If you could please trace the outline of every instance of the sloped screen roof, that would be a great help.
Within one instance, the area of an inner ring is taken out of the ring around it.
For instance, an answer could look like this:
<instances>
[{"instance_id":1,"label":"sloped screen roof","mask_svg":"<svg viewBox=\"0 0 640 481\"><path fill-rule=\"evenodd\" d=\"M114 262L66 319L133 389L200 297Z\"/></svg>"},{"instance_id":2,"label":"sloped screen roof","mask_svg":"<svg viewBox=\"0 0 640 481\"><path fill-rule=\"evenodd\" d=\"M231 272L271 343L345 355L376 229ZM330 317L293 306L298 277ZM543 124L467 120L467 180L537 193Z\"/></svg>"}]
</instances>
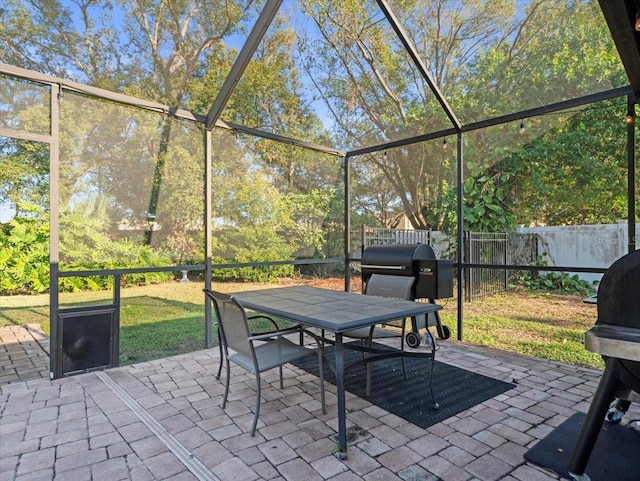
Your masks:
<instances>
[{"instance_id":1,"label":"sloped screen roof","mask_svg":"<svg viewBox=\"0 0 640 481\"><path fill-rule=\"evenodd\" d=\"M333 146L350 151L448 129L609 90L627 84L623 69L597 2L505 1L473 2L448 1L418 2L341 2L308 1L284 1L231 98L222 118L285 136L317 141L309 136L330 135ZM275 102L267 88L258 98L248 95L257 78L267 78L274 91L286 90L297 97L295 115ZM258 103L253 110L240 108L250 99ZM241 113L252 110L259 114L249 119Z\"/></svg>"},{"instance_id":2,"label":"sloped screen roof","mask_svg":"<svg viewBox=\"0 0 640 481\"><path fill-rule=\"evenodd\" d=\"M11 0L2 8L3 26L0 32L0 62L13 65L207 115L215 101L221 107L219 120L343 151L356 151L426 134L441 135L466 125L604 91L629 84L597 1L558 2L550 0L494 0L376 1L294 0L255 2L248 0L204 0L197 2L93 3L80 7L74 2L64 1L33 4L17 0ZM249 51L249 61L239 70L234 71L243 51ZM256 28L265 10L275 13ZM233 87L220 93L226 82Z\"/></svg>"}]
</instances>

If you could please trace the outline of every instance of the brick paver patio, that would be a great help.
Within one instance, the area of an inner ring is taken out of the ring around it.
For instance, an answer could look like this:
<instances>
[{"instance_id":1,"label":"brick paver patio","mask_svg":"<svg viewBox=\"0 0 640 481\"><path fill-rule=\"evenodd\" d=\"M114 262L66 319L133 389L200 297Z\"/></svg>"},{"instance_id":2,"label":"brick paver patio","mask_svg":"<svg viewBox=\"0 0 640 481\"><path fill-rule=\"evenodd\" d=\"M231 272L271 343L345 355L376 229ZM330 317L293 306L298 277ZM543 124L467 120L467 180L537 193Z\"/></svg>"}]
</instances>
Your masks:
<instances>
[{"instance_id":1,"label":"brick paver patio","mask_svg":"<svg viewBox=\"0 0 640 481\"><path fill-rule=\"evenodd\" d=\"M264 376L262 409L256 437L249 436L255 393L251 377L234 368L230 401L225 412L220 407L224 386L215 377L219 360L217 348L53 381L48 380L48 339L34 325L27 329L15 326L0 329L0 477L1 481L124 480L240 480L334 481L373 480L516 481L545 481L559 478L523 461L523 453L576 411L586 411L600 376L598 371L451 341L441 341L438 360L516 384L515 388L424 430L358 397L347 394L348 421L356 438L350 443L347 461L339 460L333 453L336 427L334 385L327 384L327 415L321 415L318 378L294 367L285 368L285 390L279 390L277 370ZM627 419L638 418L638 408L634 405Z\"/></svg>"}]
</instances>

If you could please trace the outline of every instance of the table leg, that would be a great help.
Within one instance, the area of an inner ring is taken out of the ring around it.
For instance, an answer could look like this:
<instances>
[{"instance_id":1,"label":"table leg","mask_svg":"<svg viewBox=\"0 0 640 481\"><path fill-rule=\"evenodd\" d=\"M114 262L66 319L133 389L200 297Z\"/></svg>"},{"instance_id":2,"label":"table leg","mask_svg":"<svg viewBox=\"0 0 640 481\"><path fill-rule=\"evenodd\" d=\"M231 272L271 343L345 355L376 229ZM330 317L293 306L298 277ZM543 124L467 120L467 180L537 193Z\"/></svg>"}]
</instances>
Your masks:
<instances>
[{"instance_id":1,"label":"table leg","mask_svg":"<svg viewBox=\"0 0 640 481\"><path fill-rule=\"evenodd\" d=\"M338 455L340 459L347 459L346 432L346 408L344 382L344 351L342 339L342 333L335 333L335 367L337 398L338 422L338 441L339 451Z\"/></svg>"}]
</instances>

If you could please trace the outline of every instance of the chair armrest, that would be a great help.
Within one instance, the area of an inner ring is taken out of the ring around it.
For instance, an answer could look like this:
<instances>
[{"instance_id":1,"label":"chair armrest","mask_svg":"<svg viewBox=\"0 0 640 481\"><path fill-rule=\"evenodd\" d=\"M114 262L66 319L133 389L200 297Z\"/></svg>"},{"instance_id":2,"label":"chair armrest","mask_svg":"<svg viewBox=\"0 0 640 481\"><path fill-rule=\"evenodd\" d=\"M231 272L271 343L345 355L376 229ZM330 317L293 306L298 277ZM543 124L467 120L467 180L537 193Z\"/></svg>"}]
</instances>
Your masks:
<instances>
[{"instance_id":1,"label":"chair armrest","mask_svg":"<svg viewBox=\"0 0 640 481\"><path fill-rule=\"evenodd\" d=\"M250 336L256 336L264 334L275 335L280 332L290 333L289 331L292 329L300 330L301 328L300 324L296 324L290 327L284 329L280 327L274 319L268 316L260 314L249 316L246 318L249 320L256 320L263 319L268 321L272 324L273 328L271 331L254 331L250 329Z\"/></svg>"},{"instance_id":2,"label":"chair armrest","mask_svg":"<svg viewBox=\"0 0 640 481\"><path fill-rule=\"evenodd\" d=\"M279 330L262 333L257 334L253 334L247 339L252 340L264 340L269 339L275 337L279 337L290 334L299 333L302 327L299 326L295 326L290 328Z\"/></svg>"},{"instance_id":3,"label":"chair armrest","mask_svg":"<svg viewBox=\"0 0 640 481\"><path fill-rule=\"evenodd\" d=\"M277 324L275 320L268 316L264 315L257 314L257 315L248 316L248 320L260 319L264 319L270 321L273 325L276 331L279 330L279 326Z\"/></svg>"},{"instance_id":4,"label":"chair armrest","mask_svg":"<svg viewBox=\"0 0 640 481\"><path fill-rule=\"evenodd\" d=\"M327 339L324 338L324 330L321 330L321 335L316 334L315 332L308 329L303 328L301 329L304 334L308 335L314 339L317 343L323 342Z\"/></svg>"}]
</instances>

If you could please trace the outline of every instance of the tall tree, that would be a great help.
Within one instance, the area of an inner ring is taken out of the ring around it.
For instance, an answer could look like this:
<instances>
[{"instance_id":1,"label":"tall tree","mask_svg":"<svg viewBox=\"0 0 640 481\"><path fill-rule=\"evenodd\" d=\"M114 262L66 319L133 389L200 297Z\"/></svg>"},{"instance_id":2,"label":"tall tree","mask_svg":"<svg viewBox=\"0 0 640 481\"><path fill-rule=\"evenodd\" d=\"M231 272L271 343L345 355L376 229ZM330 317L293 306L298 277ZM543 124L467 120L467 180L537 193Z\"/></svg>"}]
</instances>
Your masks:
<instances>
[{"instance_id":1,"label":"tall tree","mask_svg":"<svg viewBox=\"0 0 640 481\"><path fill-rule=\"evenodd\" d=\"M395 2L392 8L425 63L428 70L462 122L468 123L582 95L621 85L621 68L596 1L560 2L533 0L516 6L516 2L479 0L464 2L452 0L436 0L432 2ZM356 148L443 129L450 126L427 84L417 72L374 2L308 0L303 2L306 12L314 19L318 39L304 43L313 58L307 65L334 121L343 146ZM371 155L368 159L372 167L384 173L402 209L415 228L444 228L451 219L455 179L451 155L445 155L440 141L387 150L386 155ZM489 134L481 131L470 135L465 147L465 159L472 167L467 173L489 183L499 178L505 187L499 195L511 192L514 177L510 171L497 177L490 170L511 153L503 148L499 135L486 142L478 139ZM513 222L509 216L500 215L491 220L492 228L502 228ZM493 187L478 185L477 193L484 195ZM471 203L483 200L472 196Z\"/></svg>"},{"instance_id":2,"label":"tall tree","mask_svg":"<svg viewBox=\"0 0 640 481\"><path fill-rule=\"evenodd\" d=\"M617 120L627 111L623 102L605 102L587 107L519 121L512 124L468 133L465 151L465 215L468 228L478 230L506 230L517 224L560 225L582 223L605 223L614 220L626 195L624 187L627 172L619 167L625 158L621 144L625 142L624 125ZM625 85L626 77L597 3L584 1L558 4L551 2L533 2L527 11L526 22L521 22L514 41L497 45L495 49L482 52L464 76L469 92L484 94L459 96L475 117L487 112L495 116L515 110L567 99ZM598 206L613 206L609 213Z\"/></svg>"},{"instance_id":3,"label":"tall tree","mask_svg":"<svg viewBox=\"0 0 640 481\"><path fill-rule=\"evenodd\" d=\"M328 231L335 228L332 215L343 210L333 208L334 203L342 206L342 159L285 143L244 135L227 136L237 144L235 149L224 147L224 155L216 155L214 159L214 171L227 177L214 180L214 199L227 198L227 194L221 194L220 189L238 189L238 179L248 183L251 189L265 191L265 202L287 204L278 207L278 212L288 211L295 222L284 223L282 217L270 227L294 245L299 246L305 255L322 253ZM294 138L322 144L330 144L328 137L305 95L302 74L296 64L296 33L290 11L283 8L275 17L233 93L222 116L224 120ZM218 91L224 80L225 69L220 67L231 60L232 53L214 49L209 57L205 74L191 85L190 107L195 111L208 106L210 92ZM240 203L253 198L239 193L231 196L225 216L227 222L233 223L233 208L243 211L256 209ZM222 164L234 165L257 173L249 176ZM278 197L272 192L281 192Z\"/></svg>"},{"instance_id":4,"label":"tall tree","mask_svg":"<svg viewBox=\"0 0 640 481\"><path fill-rule=\"evenodd\" d=\"M337 127L343 145L351 149L417 135L451 126L427 83L418 73L400 42L374 2L334 2L309 0L304 3L306 12L314 19L319 38L316 42L308 41L304 44L314 60L307 65ZM427 3L405 2L395 3L392 8L415 43L432 75L445 92L459 81L462 68L482 45L495 41L494 37L504 30L508 19L508 2L464 2L435 1ZM440 141L389 150L382 155L373 155L368 158L373 167L384 173L398 200L396 204L416 228L441 228L443 201L455 178L451 163L451 150L444 152Z\"/></svg>"},{"instance_id":5,"label":"tall tree","mask_svg":"<svg viewBox=\"0 0 640 481\"><path fill-rule=\"evenodd\" d=\"M43 2L35 0L7 0L4 6L2 23L0 27L0 61L15 65L156 101L174 107L182 107L188 97L188 87L192 78L202 67L208 53L228 37L241 31L245 26L243 22L253 15L254 0L201 0L197 1L173 0L119 0L115 3L110 0L79 0ZM161 120L155 167L146 212L148 216L155 218L162 210L158 204L165 179L166 165L173 125L170 117ZM151 241L151 229L147 233L147 242ZM166 222L166 228L173 228Z\"/></svg>"},{"instance_id":6,"label":"tall tree","mask_svg":"<svg viewBox=\"0 0 640 481\"><path fill-rule=\"evenodd\" d=\"M48 161L49 151L46 145L38 143L0 137L0 205L9 212L13 212L17 217L26 213L25 208L30 205L35 206L42 212L47 211L49 196L49 181Z\"/></svg>"},{"instance_id":7,"label":"tall tree","mask_svg":"<svg viewBox=\"0 0 640 481\"><path fill-rule=\"evenodd\" d=\"M206 55L222 41L246 28L244 22L253 15L254 0L201 0L195 1L175 0L61 0L44 2L37 0L6 0L3 4L3 21L0 27L0 58L2 62L146 98L176 107L183 107L189 81L201 67Z\"/></svg>"}]
</instances>

